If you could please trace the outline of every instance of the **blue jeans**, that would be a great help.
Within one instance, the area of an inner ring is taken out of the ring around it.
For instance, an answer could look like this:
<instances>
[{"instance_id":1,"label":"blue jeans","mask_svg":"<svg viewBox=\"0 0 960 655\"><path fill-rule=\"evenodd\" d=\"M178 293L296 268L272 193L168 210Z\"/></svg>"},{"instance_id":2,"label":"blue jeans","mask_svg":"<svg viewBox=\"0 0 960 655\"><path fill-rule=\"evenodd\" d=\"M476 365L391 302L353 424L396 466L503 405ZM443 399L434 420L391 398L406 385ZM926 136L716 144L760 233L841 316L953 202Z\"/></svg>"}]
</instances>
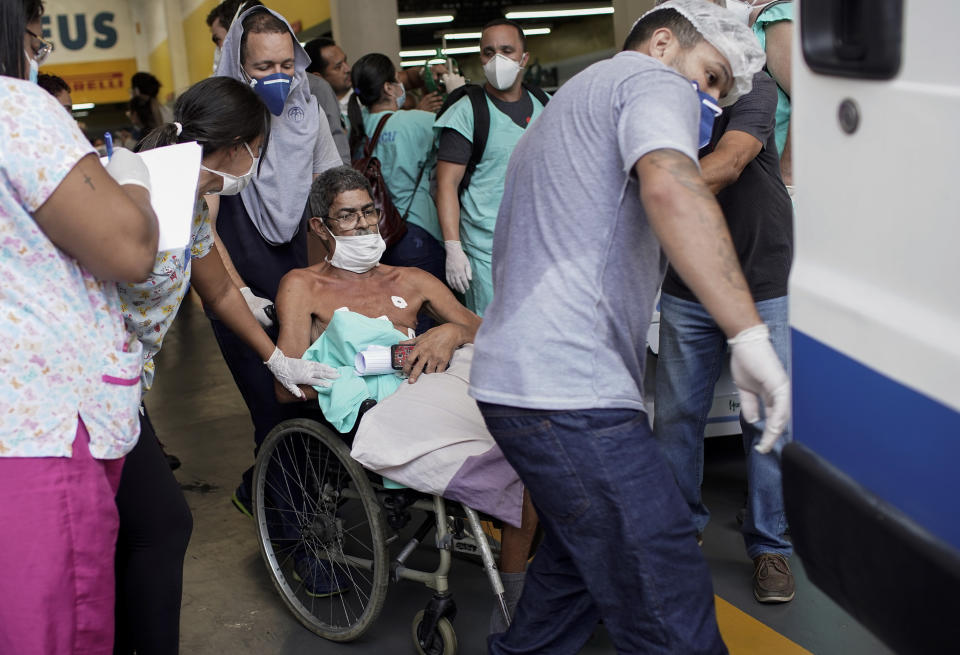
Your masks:
<instances>
[{"instance_id":1,"label":"blue jeans","mask_svg":"<svg viewBox=\"0 0 960 655\"><path fill-rule=\"evenodd\" d=\"M571 411L538 411L478 403L492 436L529 491L546 534L527 573L514 621L508 631L488 638L490 654L540 653L558 655L578 653L602 619L619 653L676 654L727 653L716 624L711 577L696 541L693 523L650 430L646 414L634 410L606 409Z\"/></svg>"},{"instance_id":2,"label":"blue jeans","mask_svg":"<svg viewBox=\"0 0 960 655\"><path fill-rule=\"evenodd\" d=\"M698 303L663 294L661 298L660 337L656 382L654 433L673 472L683 496L691 510L697 530L702 533L711 515L702 500L701 487L703 477L704 429L713 399L714 386L719 377L723 361L727 354L726 337L703 306ZM783 536L787 526L784 508L780 464L780 452L784 443L790 440L789 426L772 453L761 455L752 448L762 435L764 420L750 426L741 418L744 447L747 459L748 491L747 510L742 532L748 556L752 559L763 553L779 553L789 558L793 547ZM756 303L761 318L769 327L773 346L782 363L789 371L790 347L788 300L785 296Z\"/></svg>"}]
</instances>

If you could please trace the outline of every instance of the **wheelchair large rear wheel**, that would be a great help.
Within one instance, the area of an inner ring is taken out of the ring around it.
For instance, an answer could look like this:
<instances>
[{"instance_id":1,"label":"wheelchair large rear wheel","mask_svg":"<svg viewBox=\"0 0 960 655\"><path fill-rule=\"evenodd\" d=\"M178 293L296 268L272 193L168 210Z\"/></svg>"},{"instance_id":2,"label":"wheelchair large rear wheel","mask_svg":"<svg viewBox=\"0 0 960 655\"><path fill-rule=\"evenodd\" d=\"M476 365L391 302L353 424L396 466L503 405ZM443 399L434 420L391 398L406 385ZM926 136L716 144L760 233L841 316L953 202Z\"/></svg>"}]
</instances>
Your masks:
<instances>
[{"instance_id":1,"label":"wheelchair large rear wheel","mask_svg":"<svg viewBox=\"0 0 960 655\"><path fill-rule=\"evenodd\" d=\"M315 421L304 419L294 419L280 423L269 434L261 446L254 471L254 511L260 548L274 584L284 602L304 626L324 638L335 641L351 641L361 636L374 622L382 609L387 591L389 562L381 508L365 471L350 455L341 435Z\"/></svg>"}]
</instances>

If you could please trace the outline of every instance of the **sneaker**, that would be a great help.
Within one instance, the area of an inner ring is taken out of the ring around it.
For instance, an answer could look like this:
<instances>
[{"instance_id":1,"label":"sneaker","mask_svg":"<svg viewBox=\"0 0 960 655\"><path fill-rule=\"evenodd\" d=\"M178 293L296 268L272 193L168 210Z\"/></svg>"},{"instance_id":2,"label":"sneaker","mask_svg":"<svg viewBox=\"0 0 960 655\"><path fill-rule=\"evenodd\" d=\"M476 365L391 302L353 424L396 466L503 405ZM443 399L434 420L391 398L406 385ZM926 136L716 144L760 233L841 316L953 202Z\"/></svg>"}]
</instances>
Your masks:
<instances>
[{"instance_id":1,"label":"sneaker","mask_svg":"<svg viewBox=\"0 0 960 655\"><path fill-rule=\"evenodd\" d=\"M252 509L252 500L249 493L242 483L235 491L231 498L232 503L236 509L246 516L252 519L253 518Z\"/></svg>"},{"instance_id":2,"label":"sneaker","mask_svg":"<svg viewBox=\"0 0 960 655\"><path fill-rule=\"evenodd\" d=\"M294 581L303 583L304 591L310 596L316 598L329 597L346 592L349 588L348 582L344 579L347 575L343 572L336 576L332 576L330 572L331 568L328 563L309 556L305 556L295 562L293 573Z\"/></svg>"},{"instance_id":3,"label":"sneaker","mask_svg":"<svg viewBox=\"0 0 960 655\"><path fill-rule=\"evenodd\" d=\"M776 553L764 553L754 559L755 569L753 579L754 596L759 603L779 603L791 601L795 595L795 581L787 560L783 555Z\"/></svg>"}]
</instances>

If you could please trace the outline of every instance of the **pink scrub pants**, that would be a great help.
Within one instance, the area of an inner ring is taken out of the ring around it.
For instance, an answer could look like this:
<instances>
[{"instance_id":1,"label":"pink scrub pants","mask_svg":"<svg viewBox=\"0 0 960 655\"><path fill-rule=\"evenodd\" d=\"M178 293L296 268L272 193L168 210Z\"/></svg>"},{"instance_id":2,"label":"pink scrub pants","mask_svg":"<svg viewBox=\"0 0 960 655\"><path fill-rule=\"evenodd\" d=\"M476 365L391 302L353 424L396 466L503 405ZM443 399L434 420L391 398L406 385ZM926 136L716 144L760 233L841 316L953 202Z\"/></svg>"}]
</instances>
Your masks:
<instances>
[{"instance_id":1,"label":"pink scrub pants","mask_svg":"<svg viewBox=\"0 0 960 655\"><path fill-rule=\"evenodd\" d=\"M113 648L114 622L114 556L118 525L118 516L114 497L119 483L123 460L96 460L90 455L88 431L79 418L72 457L26 458L0 457L0 653L27 655L109 655Z\"/></svg>"}]
</instances>

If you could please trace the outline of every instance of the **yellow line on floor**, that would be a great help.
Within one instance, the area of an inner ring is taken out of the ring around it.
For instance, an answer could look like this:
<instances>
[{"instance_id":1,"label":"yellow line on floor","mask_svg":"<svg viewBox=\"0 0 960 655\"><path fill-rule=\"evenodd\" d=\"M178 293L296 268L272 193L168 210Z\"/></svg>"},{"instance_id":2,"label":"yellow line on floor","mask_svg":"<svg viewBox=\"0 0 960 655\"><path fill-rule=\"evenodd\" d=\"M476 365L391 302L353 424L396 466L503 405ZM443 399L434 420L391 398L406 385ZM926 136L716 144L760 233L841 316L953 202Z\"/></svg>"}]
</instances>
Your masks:
<instances>
[{"instance_id":1,"label":"yellow line on floor","mask_svg":"<svg viewBox=\"0 0 960 655\"><path fill-rule=\"evenodd\" d=\"M715 596L717 619L721 634L731 655L812 655L809 651L783 636L761 622L719 597Z\"/></svg>"}]
</instances>

